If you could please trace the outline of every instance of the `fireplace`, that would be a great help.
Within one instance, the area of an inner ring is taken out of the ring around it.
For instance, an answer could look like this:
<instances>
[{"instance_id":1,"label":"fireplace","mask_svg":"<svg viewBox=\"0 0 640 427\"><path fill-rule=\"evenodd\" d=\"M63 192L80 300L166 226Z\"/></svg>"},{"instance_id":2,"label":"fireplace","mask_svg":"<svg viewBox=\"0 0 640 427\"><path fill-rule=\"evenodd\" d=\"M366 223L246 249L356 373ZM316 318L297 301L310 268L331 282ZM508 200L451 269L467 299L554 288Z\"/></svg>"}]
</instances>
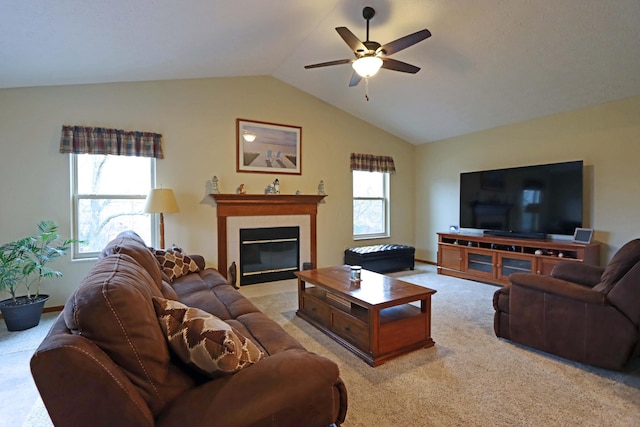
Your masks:
<instances>
[{"instance_id":1,"label":"fireplace","mask_svg":"<svg viewBox=\"0 0 640 427\"><path fill-rule=\"evenodd\" d=\"M262 228L240 229L240 267L240 286L280 280L292 279L296 277L294 273L299 270L300 260L300 227L264 227Z\"/></svg>"},{"instance_id":2,"label":"fireplace","mask_svg":"<svg viewBox=\"0 0 640 427\"><path fill-rule=\"evenodd\" d=\"M317 265L317 234L316 230L318 203L324 199L327 195L285 195L281 194L273 195L237 194L211 194L217 204L217 226L218 270L227 277L229 265L234 262L239 263L239 229L246 228L296 226L300 227L300 259L312 268Z\"/></svg>"}]
</instances>

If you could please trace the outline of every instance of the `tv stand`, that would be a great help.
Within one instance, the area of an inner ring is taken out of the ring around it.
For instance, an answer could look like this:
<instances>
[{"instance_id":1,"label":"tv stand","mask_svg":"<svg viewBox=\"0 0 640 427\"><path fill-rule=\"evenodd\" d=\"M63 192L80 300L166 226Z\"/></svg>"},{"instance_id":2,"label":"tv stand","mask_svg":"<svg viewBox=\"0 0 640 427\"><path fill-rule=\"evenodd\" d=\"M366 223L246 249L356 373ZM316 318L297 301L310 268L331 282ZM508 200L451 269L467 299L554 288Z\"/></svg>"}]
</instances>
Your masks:
<instances>
[{"instance_id":1,"label":"tv stand","mask_svg":"<svg viewBox=\"0 0 640 427\"><path fill-rule=\"evenodd\" d=\"M600 247L599 243L584 244L546 239L537 239L451 233L438 233L438 252L437 269L438 273L455 277L492 283L501 285L509 283L509 275L516 272L549 275L554 266L563 261L580 262L599 266L599 257Z\"/></svg>"},{"instance_id":2,"label":"tv stand","mask_svg":"<svg viewBox=\"0 0 640 427\"><path fill-rule=\"evenodd\" d=\"M486 230L482 233L487 236L504 237L516 238L527 239L545 240L548 236L544 233L528 232L516 232L501 230Z\"/></svg>"}]
</instances>

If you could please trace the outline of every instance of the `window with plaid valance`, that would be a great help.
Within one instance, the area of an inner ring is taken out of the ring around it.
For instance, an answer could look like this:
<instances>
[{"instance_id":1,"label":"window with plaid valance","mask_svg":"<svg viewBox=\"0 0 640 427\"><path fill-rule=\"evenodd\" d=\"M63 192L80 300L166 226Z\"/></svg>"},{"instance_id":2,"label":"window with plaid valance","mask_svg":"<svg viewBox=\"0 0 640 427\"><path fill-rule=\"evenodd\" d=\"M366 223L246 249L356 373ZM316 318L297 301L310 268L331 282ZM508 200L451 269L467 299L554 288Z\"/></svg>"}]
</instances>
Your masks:
<instances>
[{"instance_id":1,"label":"window with plaid valance","mask_svg":"<svg viewBox=\"0 0 640 427\"><path fill-rule=\"evenodd\" d=\"M164 158L161 141L163 136L157 133L114 129L63 125L61 134L60 147L60 153L133 156L144 157Z\"/></svg>"},{"instance_id":2,"label":"window with plaid valance","mask_svg":"<svg viewBox=\"0 0 640 427\"><path fill-rule=\"evenodd\" d=\"M356 171L379 172L394 174L396 173L393 157L389 156L381 156L369 154L355 153L351 153L350 164L351 171Z\"/></svg>"}]
</instances>

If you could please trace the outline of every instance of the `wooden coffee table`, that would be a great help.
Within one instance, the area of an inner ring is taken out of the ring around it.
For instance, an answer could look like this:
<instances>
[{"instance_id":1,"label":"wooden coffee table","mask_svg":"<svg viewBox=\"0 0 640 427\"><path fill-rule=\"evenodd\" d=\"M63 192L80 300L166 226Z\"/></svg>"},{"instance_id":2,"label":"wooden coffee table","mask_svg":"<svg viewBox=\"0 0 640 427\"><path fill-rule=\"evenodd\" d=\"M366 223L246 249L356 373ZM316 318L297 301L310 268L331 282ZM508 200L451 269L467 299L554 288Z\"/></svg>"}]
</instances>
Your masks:
<instances>
[{"instance_id":1,"label":"wooden coffee table","mask_svg":"<svg viewBox=\"0 0 640 427\"><path fill-rule=\"evenodd\" d=\"M434 346L434 342L430 335L431 297L437 291L366 270L362 270L360 283L350 281L350 266L341 266L296 272L298 279L298 290L299 308L296 314L304 319L363 359L371 366L377 366L395 357L417 349ZM410 304L419 301L420 307Z\"/></svg>"}]
</instances>

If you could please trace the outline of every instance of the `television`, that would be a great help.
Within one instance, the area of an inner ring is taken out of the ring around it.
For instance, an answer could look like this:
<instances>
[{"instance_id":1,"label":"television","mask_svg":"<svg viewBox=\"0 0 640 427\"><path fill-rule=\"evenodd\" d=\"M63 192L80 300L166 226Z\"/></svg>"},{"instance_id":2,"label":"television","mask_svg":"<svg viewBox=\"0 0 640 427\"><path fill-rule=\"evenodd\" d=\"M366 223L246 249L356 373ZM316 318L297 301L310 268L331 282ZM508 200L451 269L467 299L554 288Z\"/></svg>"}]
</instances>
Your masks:
<instances>
[{"instance_id":1,"label":"television","mask_svg":"<svg viewBox=\"0 0 640 427\"><path fill-rule=\"evenodd\" d=\"M460 228L481 229L485 234L525 238L545 238L549 235L573 235L575 228L583 226L583 161L568 162L460 173Z\"/></svg>"}]
</instances>

